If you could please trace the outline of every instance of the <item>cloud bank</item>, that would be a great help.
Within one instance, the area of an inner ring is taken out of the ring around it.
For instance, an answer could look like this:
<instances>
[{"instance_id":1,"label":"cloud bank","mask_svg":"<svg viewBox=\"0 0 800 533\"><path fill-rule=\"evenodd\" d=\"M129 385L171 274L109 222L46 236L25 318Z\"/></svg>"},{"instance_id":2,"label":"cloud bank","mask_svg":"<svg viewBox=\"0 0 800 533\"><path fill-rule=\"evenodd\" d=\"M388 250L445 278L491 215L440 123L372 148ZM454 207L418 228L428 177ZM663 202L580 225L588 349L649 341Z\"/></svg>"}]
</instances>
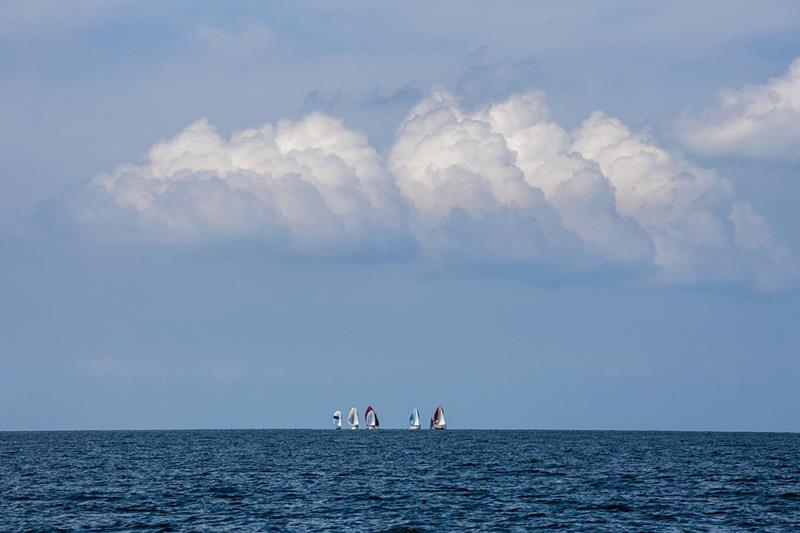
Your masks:
<instances>
[{"instance_id":1,"label":"cloud bank","mask_svg":"<svg viewBox=\"0 0 800 533\"><path fill-rule=\"evenodd\" d=\"M279 253L319 256L358 256L408 258L519 271L536 278L564 281L601 276L661 283L731 283L775 290L791 282L796 268L791 253L771 236L769 226L747 203L736 199L730 182L655 145L646 135L631 130L619 120L596 111L571 133L553 121L542 92L523 93L478 109L465 109L454 95L437 90L414 106L398 129L388 153L381 157L362 134L326 114L314 113L298 121L286 121L235 132L225 139L206 119L198 120L170 139L159 141L149 151L144 165L125 164L74 189L42 209L89 238L183 243L238 239L257 240Z\"/></svg>"},{"instance_id":2,"label":"cloud bank","mask_svg":"<svg viewBox=\"0 0 800 533\"><path fill-rule=\"evenodd\" d=\"M770 79L764 84L725 90L720 93L718 105L698 118L685 118L679 126L681 140L690 150L711 155L735 155L739 156L796 159L800 158L800 58L794 60L784 75Z\"/></svg>"}]
</instances>

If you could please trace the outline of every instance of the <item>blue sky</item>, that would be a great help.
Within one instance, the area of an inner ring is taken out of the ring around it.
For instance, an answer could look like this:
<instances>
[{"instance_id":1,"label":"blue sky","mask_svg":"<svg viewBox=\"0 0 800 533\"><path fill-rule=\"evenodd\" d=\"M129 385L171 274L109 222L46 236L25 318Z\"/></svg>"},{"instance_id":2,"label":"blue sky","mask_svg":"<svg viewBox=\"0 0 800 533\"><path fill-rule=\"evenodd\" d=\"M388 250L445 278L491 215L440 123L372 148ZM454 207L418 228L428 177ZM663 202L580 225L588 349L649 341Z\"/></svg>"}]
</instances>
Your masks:
<instances>
[{"instance_id":1,"label":"blue sky","mask_svg":"<svg viewBox=\"0 0 800 533\"><path fill-rule=\"evenodd\" d=\"M55 1L3 6L0 27L0 382L0 429L263 427L326 427L332 410L372 404L388 427L402 427L414 405L426 416L436 403L444 404L452 427L759 430L798 431L799 332L797 176L800 151L800 9L794 2L677 2L655 7L636 2L381 4L371 2L177 3L85 2L69 7Z\"/></svg>"}]
</instances>

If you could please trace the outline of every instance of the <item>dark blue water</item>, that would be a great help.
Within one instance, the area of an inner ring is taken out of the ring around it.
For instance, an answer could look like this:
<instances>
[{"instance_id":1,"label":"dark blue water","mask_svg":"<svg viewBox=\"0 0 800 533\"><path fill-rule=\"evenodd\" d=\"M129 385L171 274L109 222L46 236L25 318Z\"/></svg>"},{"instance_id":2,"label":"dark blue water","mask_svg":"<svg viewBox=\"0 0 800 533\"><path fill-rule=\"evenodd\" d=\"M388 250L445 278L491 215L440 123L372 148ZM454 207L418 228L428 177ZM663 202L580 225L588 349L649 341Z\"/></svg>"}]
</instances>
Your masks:
<instances>
[{"instance_id":1,"label":"dark blue water","mask_svg":"<svg viewBox=\"0 0 800 533\"><path fill-rule=\"evenodd\" d=\"M786 530L800 528L800 434L516 431L286 431L244 431L67 432L0 433L0 530L211 530L322 531L326 530L407 531L525 530L538 527L592 530L715 529Z\"/></svg>"}]
</instances>

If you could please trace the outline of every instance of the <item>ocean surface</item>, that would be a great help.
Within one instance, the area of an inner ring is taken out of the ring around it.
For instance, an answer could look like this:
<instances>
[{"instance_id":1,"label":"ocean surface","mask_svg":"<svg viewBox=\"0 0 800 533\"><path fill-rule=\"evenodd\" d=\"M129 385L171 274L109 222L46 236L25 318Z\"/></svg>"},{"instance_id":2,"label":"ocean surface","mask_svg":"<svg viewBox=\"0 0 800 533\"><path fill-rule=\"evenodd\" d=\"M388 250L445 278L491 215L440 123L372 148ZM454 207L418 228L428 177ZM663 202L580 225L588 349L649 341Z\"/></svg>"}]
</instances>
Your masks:
<instances>
[{"instance_id":1,"label":"ocean surface","mask_svg":"<svg viewBox=\"0 0 800 533\"><path fill-rule=\"evenodd\" d=\"M559 431L458 431L211 430L207 431L0 432L0 530L187 531L221 530L298 531L522 531L540 527L590 531L693 530L797 530L800 526L800 434Z\"/></svg>"}]
</instances>

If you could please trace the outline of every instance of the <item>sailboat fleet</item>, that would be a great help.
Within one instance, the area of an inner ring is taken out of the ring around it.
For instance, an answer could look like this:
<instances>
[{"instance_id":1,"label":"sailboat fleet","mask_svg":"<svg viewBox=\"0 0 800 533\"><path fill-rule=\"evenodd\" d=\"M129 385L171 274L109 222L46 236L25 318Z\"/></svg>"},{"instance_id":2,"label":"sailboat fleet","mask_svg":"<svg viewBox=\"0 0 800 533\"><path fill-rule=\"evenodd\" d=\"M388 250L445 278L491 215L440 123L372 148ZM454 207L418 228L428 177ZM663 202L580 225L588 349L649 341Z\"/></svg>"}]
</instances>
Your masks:
<instances>
[{"instance_id":1,"label":"sailboat fleet","mask_svg":"<svg viewBox=\"0 0 800 533\"><path fill-rule=\"evenodd\" d=\"M434 430L444 430L447 428L443 406L437 405L430 419L429 429ZM380 427L380 422L376 411L372 406L368 406L365 412L364 418L366 427L371 430L376 429ZM348 413L347 420L350 429L355 430L359 428L359 414L357 406L352 406ZM420 411L415 407L411 412L409 419L409 430L419 430L421 425L420 422ZM338 409L333 412L333 421L335 429L340 430L342 427L342 412Z\"/></svg>"}]
</instances>

